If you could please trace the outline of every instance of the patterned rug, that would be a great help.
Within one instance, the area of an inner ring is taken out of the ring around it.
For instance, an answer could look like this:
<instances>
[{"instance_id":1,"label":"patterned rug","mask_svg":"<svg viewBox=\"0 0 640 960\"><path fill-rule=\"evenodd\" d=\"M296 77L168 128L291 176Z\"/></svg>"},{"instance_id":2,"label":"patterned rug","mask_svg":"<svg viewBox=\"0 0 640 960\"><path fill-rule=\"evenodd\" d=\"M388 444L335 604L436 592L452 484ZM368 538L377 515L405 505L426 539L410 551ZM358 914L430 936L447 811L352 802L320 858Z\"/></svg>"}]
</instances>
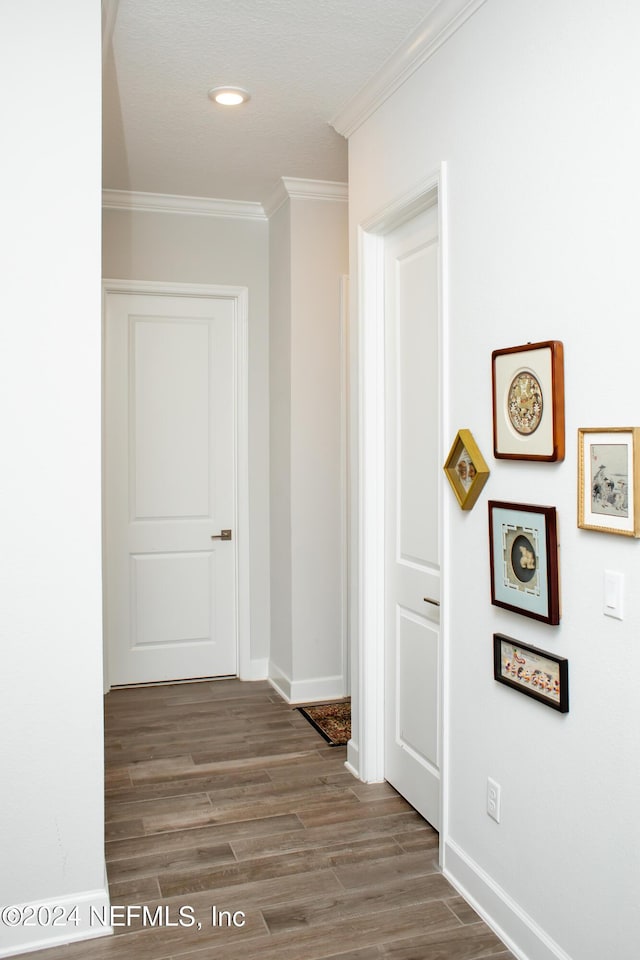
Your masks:
<instances>
[{"instance_id":1,"label":"patterned rug","mask_svg":"<svg viewBox=\"0 0 640 960\"><path fill-rule=\"evenodd\" d=\"M338 703L323 704L297 708L302 714L324 738L331 745L345 745L351 737L351 710L350 701Z\"/></svg>"}]
</instances>

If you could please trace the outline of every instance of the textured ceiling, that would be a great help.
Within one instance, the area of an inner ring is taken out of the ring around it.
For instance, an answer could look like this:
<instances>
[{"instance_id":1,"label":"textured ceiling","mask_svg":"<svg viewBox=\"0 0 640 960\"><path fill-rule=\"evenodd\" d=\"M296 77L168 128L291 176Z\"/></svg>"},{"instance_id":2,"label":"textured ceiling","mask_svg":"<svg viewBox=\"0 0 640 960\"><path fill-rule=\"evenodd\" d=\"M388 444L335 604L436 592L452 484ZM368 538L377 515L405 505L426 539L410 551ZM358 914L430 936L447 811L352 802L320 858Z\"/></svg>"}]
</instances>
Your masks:
<instances>
[{"instance_id":1,"label":"textured ceiling","mask_svg":"<svg viewBox=\"0 0 640 960\"><path fill-rule=\"evenodd\" d=\"M117 19L104 74L104 186L111 189L266 202L281 177L344 181L347 177L346 143L328 123L377 71L394 50L433 8L438 0L119 0ZM208 100L208 89L223 84L241 85L250 91L253 99L236 110L221 108Z\"/></svg>"}]
</instances>

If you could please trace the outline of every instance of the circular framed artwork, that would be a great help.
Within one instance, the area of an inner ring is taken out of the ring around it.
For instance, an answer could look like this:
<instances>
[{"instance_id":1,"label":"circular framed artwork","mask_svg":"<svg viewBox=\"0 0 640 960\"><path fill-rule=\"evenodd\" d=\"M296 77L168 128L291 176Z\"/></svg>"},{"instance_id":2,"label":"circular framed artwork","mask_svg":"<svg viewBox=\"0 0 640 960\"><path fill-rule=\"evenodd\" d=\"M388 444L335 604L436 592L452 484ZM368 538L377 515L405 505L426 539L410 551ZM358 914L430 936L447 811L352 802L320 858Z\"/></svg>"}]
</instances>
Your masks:
<instances>
[{"instance_id":1,"label":"circular framed artwork","mask_svg":"<svg viewBox=\"0 0 640 960\"><path fill-rule=\"evenodd\" d=\"M530 584L536 576L537 566L536 552L535 547L530 538L525 533L520 533L513 538L510 553L511 569L516 580L522 584Z\"/></svg>"},{"instance_id":2,"label":"circular framed artwork","mask_svg":"<svg viewBox=\"0 0 640 960\"><path fill-rule=\"evenodd\" d=\"M494 451L495 458L549 461L563 461L565 452L563 346L560 341L548 341L493 351L492 362Z\"/></svg>"},{"instance_id":3,"label":"circular framed artwork","mask_svg":"<svg viewBox=\"0 0 640 960\"><path fill-rule=\"evenodd\" d=\"M517 373L510 384L507 399L507 410L509 421L516 432L522 436L528 436L534 433L541 424L544 404L542 388L534 373L529 370L522 370Z\"/></svg>"}]
</instances>

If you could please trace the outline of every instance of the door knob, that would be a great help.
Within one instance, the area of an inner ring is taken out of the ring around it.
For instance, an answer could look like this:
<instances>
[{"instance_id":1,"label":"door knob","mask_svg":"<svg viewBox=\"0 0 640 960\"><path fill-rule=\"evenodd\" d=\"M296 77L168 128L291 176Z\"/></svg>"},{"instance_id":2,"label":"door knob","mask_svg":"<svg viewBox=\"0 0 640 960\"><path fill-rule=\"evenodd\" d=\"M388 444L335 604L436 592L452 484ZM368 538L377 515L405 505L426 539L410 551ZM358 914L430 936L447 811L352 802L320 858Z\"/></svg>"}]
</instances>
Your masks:
<instances>
[{"instance_id":1,"label":"door knob","mask_svg":"<svg viewBox=\"0 0 640 960\"><path fill-rule=\"evenodd\" d=\"M225 541L230 541L232 538L232 529L223 529L220 534L216 535L211 535L211 539L214 540L219 539Z\"/></svg>"},{"instance_id":2,"label":"door knob","mask_svg":"<svg viewBox=\"0 0 640 960\"><path fill-rule=\"evenodd\" d=\"M438 607L440 606L440 602L434 599L429 598L427 597L423 597L424 601Z\"/></svg>"}]
</instances>

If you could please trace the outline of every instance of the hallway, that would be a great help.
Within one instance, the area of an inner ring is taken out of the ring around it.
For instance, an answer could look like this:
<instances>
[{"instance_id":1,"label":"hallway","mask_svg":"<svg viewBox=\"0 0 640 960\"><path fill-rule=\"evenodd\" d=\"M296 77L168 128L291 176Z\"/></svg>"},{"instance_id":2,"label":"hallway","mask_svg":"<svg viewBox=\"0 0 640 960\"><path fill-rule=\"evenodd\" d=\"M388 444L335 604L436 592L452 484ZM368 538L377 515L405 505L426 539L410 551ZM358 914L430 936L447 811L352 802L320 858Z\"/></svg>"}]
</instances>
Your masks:
<instances>
[{"instance_id":1,"label":"hallway","mask_svg":"<svg viewBox=\"0 0 640 960\"><path fill-rule=\"evenodd\" d=\"M327 746L318 733L265 682L244 683L236 679L112 691L106 698L107 866L117 935L32 953L46 960L121 958L140 960L330 960L475 960L480 957L507 960L512 956L437 871L437 835L388 784L363 785L344 769L345 748ZM150 907L145 919L139 909L127 912L127 905Z\"/></svg>"}]
</instances>

